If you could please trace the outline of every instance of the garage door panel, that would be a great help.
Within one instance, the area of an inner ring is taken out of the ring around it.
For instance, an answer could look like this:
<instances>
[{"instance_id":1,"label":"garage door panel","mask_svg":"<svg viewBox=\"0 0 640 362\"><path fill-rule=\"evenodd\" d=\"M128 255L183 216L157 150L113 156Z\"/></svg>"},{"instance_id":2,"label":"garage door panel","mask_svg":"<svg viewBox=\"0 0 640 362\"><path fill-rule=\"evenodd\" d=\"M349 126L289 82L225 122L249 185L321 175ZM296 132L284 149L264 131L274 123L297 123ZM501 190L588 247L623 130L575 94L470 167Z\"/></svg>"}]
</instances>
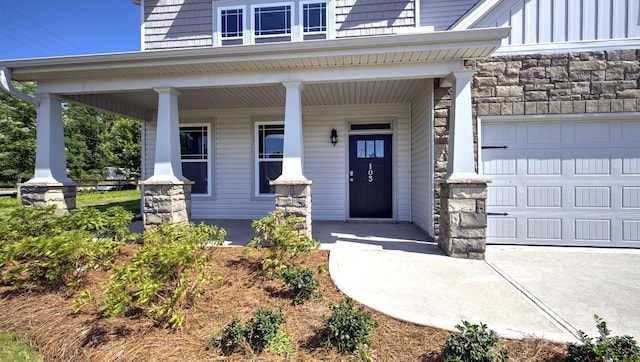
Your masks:
<instances>
[{"instance_id":1,"label":"garage door panel","mask_svg":"<svg viewBox=\"0 0 640 362\"><path fill-rule=\"evenodd\" d=\"M558 208L562 207L562 187L558 186L533 186L531 187L527 187L527 207L533 208L537 207Z\"/></svg>"},{"instance_id":2,"label":"garage door panel","mask_svg":"<svg viewBox=\"0 0 640 362\"><path fill-rule=\"evenodd\" d=\"M622 187L622 208L640 208L640 187L634 186L628 187Z\"/></svg>"},{"instance_id":3,"label":"garage door panel","mask_svg":"<svg viewBox=\"0 0 640 362\"><path fill-rule=\"evenodd\" d=\"M623 236L622 240L625 242L640 242L640 219L632 220L634 219L627 219L622 221L622 232Z\"/></svg>"},{"instance_id":4,"label":"garage door panel","mask_svg":"<svg viewBox=\"0 0 640 362\"><path fill-rule=\"evenodd\" d=\"M493 146L504 144L507 148L483 149L481 153L482 173L492 180L488 187L487 209L488 213L487 236L490 243L517 243L538 245L615 246L640 247L640 148L637 143L624 145L623 138L640 140L640 121L616 121L514 122L483 123L481 144L485 145L485 136L491 137ZM516 144L501 142L500 134L507 135L511 142L515 133ZM492 129L498 130L492 135Z\"/></svg>"},{"instance_id":5,"label":"garage door panel","mask_svg":"<svg viewBox=\"0 0 640 362\"><path fill-rule=\"evenodd\" d=\"M527 123L526 126L526 136L527 144L531 145L550 144L562 143L562 129L560 123Z\"/></svg>"},{"instance_id":6,"label":"garage door panel","mask_svg":"<svg viewBox=\"0 0 640 362\"><path fill-rule=\"evenodd\" d=\"M538 239L539 240L553 240L557 241L561 240L562 232L562 220L558 218L527 218L527 239L532 240Z\"/></svg>"},{"instance_id":7,"label":"garage door panel","mask_svg":"<svg viewBox=\"0 0 640 362\"><path fill-rule=\"evenodd\" d=\"M581 241L611 241L611 220L605 219L576 219L574 223L575 239Z\"/></svg>"}]
</instances>

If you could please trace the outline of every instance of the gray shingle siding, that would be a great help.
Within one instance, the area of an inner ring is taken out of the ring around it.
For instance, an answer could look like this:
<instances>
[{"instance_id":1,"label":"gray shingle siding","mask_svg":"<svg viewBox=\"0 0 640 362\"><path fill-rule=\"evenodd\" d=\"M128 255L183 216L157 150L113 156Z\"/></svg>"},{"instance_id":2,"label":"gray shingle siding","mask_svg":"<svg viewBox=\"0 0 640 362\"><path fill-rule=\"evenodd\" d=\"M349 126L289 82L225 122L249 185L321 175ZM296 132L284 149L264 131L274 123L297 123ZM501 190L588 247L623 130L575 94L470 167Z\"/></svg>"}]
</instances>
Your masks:
<instances>
[{"instance_id":1,"label":"gray shingle siding","mask_svg":"<svg viewBox=\"0 0 640 362\"><path fill-rule=\"evenodd\" d=\"M388 34L393 33L395 28L410 27L415 27L415 2L411 0L336 0L336 37L351 37Z\"/></svg>"},{"instance_id":2,"label":"gray shingle siding","mask_svg":"<svg viewBox=\"0 0 640 362\"><path fill-rule=\"evenodd\" d=\"M448 29L479 2L479 0L422 0L420 12L421 22L421 26L434 26L434 31L443 31Z\"/></svg>"},{"instance_id":3,"label":"gray shingle siding","mask_svg":"<svg viewBox=\"0 0 640 362\"><path fill-rule=\"evenodd\" d=\"M212 0L144 0L145 13L144 45L145 50L200 47L211 46L213 33L212 24Z\"/></svg>"}]
</instances>

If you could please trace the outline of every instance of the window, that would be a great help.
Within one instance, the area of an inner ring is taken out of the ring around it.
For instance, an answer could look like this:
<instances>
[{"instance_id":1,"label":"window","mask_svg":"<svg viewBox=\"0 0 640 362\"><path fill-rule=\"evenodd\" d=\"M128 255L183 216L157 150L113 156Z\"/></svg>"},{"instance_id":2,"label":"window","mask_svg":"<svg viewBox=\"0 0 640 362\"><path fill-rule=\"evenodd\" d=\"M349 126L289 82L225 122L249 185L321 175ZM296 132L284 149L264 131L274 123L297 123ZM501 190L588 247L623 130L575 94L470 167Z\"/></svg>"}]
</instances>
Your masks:
<instances>
[{"instance_id":1,"label":"window","mask_svg":"<svg viewBox=\"0 0 640 362\"><path fill-rule=\"evenodd\" d=\"M192 126L180 127L180 138L182 169L183 176L196 183L192 184L192 194L210 195L209 170L209 138L207 126Z\"/></svg>"},{"instance_id":2,"label":"window","mask_svg":"<svg viewBox=\"0 0 640 362\"><path fill-rule=\"evenodd\" d=\"M274 193L274 187L270 185L270 181L275 179L281 175L282 171L283 146L284 136L284 124L271 122L269 123L260 123L255 125L257 129L256 134L257 167L256 174L257 178L256 185L256 195L266 195Z\"/></svg>"},{"instance_id":3,"label":"window","mask_svg":"<svg viewBox=\"0 0 640 362\"><path fill-rule=\"evenodd\" d=\"M384 158L384 140L358 140L356 145L357 147L357 158Z\"/></svg>"},{"instance_id":4,"label":"window","mask_svg":"<svg viewBox=\"0 0 640 362\"><path fill-rule=\"evenodd\" d=\"M219 30L221 38L222 45L232 45L243 44L243 38L245 25L244 20L244 8L221 8L219 11L219 16L220 20L219 24L220 28Z\"/></svg>"},{"instance_id":5,"label":"window","mask_svg":"<svg viewBox=\"0 0 640 362\"><path fill-rule=\"evenodd\" d=\"M283 5L281 6L274 6L254 7L254 21L253 25L255 41L257 43L264 42L265 40L270 42L277 41L291 41L291 5Z\"/></svg>"},{"instance_id":6,"label":"window","mask_svg":"<svg viewBox=\"0 0 640 362\"><path fill-rule=\"evenodd\" d=\"M303 38L304 40L317 39L325 39L327 32L327 4L324 2L302 2L302 20Z\"/></svg>"},{"instance_id":7,"label":"window","mask_svg":"<svg viewBox=\"0 0 640 362\"><path fill-rule=\"evenodd\" d=\"M252 0L253 4L249 7L246 0L221 0L213 2L216 16L216 22L214 38L214 46L220 46L295 41L333 38L335 18L333 0L291 0L275 3L270 0Z\"/></svg>"}]
</instances>

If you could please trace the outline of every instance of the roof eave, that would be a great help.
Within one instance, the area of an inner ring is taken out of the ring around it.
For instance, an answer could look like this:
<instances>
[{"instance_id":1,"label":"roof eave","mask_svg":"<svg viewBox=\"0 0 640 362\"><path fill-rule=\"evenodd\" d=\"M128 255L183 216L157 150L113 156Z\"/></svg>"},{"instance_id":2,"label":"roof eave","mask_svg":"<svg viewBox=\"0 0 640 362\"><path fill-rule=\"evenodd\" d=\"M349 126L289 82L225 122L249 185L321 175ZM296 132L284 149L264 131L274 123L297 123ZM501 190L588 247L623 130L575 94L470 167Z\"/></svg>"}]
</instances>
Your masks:
<instances>
[{"instance_id":1,"label":"roof eave","mask_svg":"<svg viewBox=\"0 0 640 362\"><path fill-rule=\"evenodd\" d=\"M344 38L327 40L289 43L273 43L244 46L215 47L134 52L43 58L16 60L0 62L0 66L11 69L15 80L23 81L38 80L38 74L55 72L66 73L80 70L130 68L168 65L214 63L287 59L302 57L347 56L377 53L398 53L418 50L425 51L474 46L487 48L476 57L486 57L499 47L503 38L508 36L510 28L488 28L467 30L405 34L351 38Z\"/></svg>"}]
</instances>

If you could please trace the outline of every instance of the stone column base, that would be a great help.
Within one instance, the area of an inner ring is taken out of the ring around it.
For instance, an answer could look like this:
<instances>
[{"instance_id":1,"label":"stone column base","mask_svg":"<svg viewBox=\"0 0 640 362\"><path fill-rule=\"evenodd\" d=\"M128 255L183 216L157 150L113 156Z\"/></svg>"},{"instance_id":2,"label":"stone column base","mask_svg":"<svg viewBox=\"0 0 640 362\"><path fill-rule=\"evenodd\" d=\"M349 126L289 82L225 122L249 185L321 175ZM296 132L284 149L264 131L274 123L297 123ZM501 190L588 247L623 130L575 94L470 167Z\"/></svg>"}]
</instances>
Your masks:
<instances>
[{"instance_id":1,"label":"stone column base","mask_svg":"<svg viewBox=\"0 0 640 362\"><path fill-rule=\"evenodd\" d=\"M440 225L438 245L448 256L471 259L484 259L486 244L486 238L487 216L485 207L487 194L487 180L470 179L472 180L445 180L440 183L441 190Z\"/></svg>"},{"instance_id":2,"label":"stone column base","mask_svg":"<svg viewBox=\"0 0 640 362\"><path fill-rule=\"evenodd\" d=\"M165 182L157 181L143 181L139 183L144 186L144 192L143 199L144 203L142 215L143 219L144 231L156 227L165 222L172 224L182 224L190 222L191 212L191 187L193 182L189 181L181 182L175 182L169 181Z\"/></svg>"},{"instance_id":3,"label":"stone column base","mask_svg":"<svg viewBox=\"0 0 640 362\"><path fill-rule=\"evenodd\" d=\"M76 203L77 185L73 183L45 184L31 184L27 182L20 186L20 195L23 207L44 207L54 205L57 207L56 215L67 213L71 210L76 208Z\"/></svg>"},{"instance_id":4,"label":"stone column base","mask_svg":"<svg viewBox=\"0 0 640 362\"><path fill-rule=\"evenodd\" d=\"M275 198L276 210L281 210L285 217L292 215L301 217L305 220L302 227L310 238L312 237L311 202L311 186L312 182L308 180L286 181L277 181L270 181L275 187Z\"/></svg>"}]
</instances>

